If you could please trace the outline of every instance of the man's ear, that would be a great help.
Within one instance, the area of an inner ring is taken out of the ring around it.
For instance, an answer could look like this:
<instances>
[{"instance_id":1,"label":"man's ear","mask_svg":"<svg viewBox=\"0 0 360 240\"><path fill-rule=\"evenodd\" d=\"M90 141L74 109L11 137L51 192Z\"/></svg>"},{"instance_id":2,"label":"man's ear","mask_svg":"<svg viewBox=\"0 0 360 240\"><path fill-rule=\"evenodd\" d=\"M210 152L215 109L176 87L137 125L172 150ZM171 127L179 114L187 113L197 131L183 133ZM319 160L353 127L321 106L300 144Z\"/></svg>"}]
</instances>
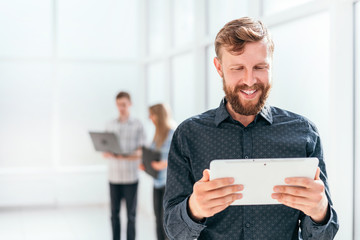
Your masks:
<instances>
[{"instance_id":1,"label":"man's ear","mask_svg":"<svg viewBox=\"0 0 360 240\"><path fill-rule=\"evenodd\" d=\"M221 78L223 78L223 73L221 63L219 58L215 57L214 60L214 64L217 71Z\"/></svg>"}]
</instances>

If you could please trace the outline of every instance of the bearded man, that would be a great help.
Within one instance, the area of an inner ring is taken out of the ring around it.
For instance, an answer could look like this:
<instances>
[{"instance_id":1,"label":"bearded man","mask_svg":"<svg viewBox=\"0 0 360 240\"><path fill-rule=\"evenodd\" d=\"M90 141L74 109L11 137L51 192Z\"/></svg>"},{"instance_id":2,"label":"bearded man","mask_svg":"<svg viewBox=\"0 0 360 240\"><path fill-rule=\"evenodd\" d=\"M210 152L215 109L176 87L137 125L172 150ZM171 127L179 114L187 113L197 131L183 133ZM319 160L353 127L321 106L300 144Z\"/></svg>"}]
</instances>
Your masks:
<instances>
[{"instance_id":1,"label":"bearded man","mask_svg":"<svg viewBox=\"0 0 360 240\"><path fill-rule=\"evenodd\" d=\"M266 28L261 22L247 17L228 22L218 33L215 40L216 56L213 61L216 69L223 81L225 96L219 107L184 121L175 131L169 154L166 189L164 199L164 213L166 233L170 239L247 239L270 240L308 239L325 240L333 239L339 227L336 213L333 207L329 192L326 169L319 134L314 124L300 115L271 106L266 103L271 86L271 69L274 44ZM256 205L228 206L234 201L242 198L243 185L234 183L234 178L210 179L209 166L212 159L296 158L296 157L318 157L319 165L315 178L290 178L286 186L276 186L271 197L282 203L275 205Z\"/></svg>"}]
</instances>

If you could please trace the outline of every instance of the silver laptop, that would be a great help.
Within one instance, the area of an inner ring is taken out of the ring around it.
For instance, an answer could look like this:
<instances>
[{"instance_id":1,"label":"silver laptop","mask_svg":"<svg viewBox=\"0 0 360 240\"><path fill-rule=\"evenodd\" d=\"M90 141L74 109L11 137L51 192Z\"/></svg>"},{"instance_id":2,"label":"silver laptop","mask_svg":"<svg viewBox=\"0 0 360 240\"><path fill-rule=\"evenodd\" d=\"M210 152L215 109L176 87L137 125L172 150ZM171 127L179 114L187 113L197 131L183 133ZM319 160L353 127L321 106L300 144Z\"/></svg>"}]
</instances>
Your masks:
<instances>
[{"instance_id":1,"label":"silver laptop","mask_svg":"<svg viewBox=\"0 0 360 240\"><path fill-rule=\"evenodd\" d=\"M95 149L97 151L105 152L109 152L115 154L122 154L118 140L118 139L114 133L106 132L89 132L90 135Z\"/></svg>"}]
</instances>

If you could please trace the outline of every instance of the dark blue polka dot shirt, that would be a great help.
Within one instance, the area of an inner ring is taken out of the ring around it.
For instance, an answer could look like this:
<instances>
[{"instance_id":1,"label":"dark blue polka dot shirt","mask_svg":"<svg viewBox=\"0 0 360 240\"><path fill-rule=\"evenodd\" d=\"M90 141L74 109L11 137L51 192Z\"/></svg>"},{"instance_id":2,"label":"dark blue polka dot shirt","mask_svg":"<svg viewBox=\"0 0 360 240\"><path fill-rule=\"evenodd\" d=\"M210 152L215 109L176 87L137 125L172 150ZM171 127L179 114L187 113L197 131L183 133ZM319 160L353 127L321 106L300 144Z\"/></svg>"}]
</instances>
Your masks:
<instances>
[{"instance_id":1,"label":"dark blue polka dot shirt","mask_svg":"<svg viewBox=\"0 0 360 240\"><path fill-rule=\"evenodd\" d=\"M315 126L309 121L301 116L281 109L266 105L251 124L245 127L230 116L226 109L226 100L224 99L218 108L186 120L177 128L174 134L169 154L166 190L164 198L164 207L165 229L169 239L227 239L276 240L309 239L326 240L333 239L339 227L336 213L332 206L328 187L326 170L319 135ZM216 159L276 158L294 158L296 157L318 157L321 171L321 178L325 185L327 195L329 202L328 220L321 224L313 222L310 217L298 210L280 204L276 205L259 205L231 206L200 223L192 220L189 216L187 210L187 201L193 190L194 183L202 178L203 169L208 169L211 160Z\"/></svg>"}]
</instances>

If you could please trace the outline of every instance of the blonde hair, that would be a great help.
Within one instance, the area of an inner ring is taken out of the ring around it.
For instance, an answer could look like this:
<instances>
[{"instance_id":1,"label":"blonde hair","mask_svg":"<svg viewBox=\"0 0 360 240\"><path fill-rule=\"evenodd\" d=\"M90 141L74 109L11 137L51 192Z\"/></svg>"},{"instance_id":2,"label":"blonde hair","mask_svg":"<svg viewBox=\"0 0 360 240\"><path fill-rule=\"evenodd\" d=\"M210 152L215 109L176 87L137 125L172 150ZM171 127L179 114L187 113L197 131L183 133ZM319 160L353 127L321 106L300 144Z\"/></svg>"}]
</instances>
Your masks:
<instances>
[{"instance_id":1,"label":"blonde hair","mask_svg":"<svg viewBox=\"0 0 360 240\"><path fill-rule=\"evenodd\" d=\"M155 126L155 134L153 140L155 143L157 148L161 147L165 141L168 135L170 128L171 130L174 126L174 121L172 120L170 110L168 106L164 104L156 104L149 107L149 111L151 115L155 115L156 117L156 121L154 122Z\"/></svg>"}]
</instances>

